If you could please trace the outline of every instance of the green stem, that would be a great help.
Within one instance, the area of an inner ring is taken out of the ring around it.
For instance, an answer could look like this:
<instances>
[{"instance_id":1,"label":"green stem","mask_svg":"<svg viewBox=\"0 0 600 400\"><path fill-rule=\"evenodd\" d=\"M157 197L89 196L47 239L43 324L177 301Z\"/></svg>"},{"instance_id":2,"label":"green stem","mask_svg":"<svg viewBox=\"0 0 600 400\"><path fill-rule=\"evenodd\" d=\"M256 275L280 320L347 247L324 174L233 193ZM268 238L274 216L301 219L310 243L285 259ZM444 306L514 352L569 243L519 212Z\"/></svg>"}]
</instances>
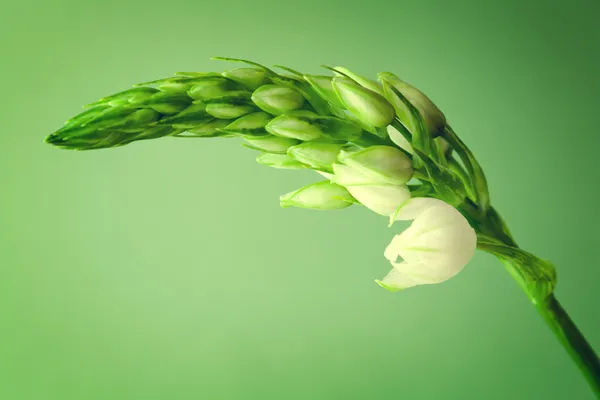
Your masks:
<instances>
[{"instance_id":1,"label":"green stem","mask_svg":"<svg viewBox=\"0 0 600 400\"><path fill-rule=\"evenodd\" d=\"M553 332L579 368L590 385L596 396L600 399L600 361L594 350L558 301L554 295L550 295L545 302L537 304L538 311Z\"/></svg>"},{"instance_id":2,"label":"green stem","mask_svg":"<svg viewBox=\"0 0 600 400\"><path fill-rule=\"evenodd\" d=\"M529 296L539 313L585 377L596 396L600 399L600 360L594 350L553 294L540 301ZM481 223L479 227L481 231L512 247L518 247L496 209L490 208L486 219L487 223ZM502 260L509 272L519 283L519 274L515 272L515 267L507 260Z\"/></svg>"}]
</instances>

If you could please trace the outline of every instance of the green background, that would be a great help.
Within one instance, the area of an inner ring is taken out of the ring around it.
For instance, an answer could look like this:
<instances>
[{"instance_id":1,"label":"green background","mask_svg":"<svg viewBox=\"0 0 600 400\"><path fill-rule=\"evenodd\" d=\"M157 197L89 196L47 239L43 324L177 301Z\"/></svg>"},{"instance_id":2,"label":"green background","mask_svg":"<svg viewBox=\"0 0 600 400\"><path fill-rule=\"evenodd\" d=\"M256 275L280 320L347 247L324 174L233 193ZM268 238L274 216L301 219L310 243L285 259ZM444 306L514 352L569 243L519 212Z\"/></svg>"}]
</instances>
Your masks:
<instances>
[{"instance_id":1,"label":"green background","mask_svg":"<svg viewBox=\"0 0 600 400\"><path fill-rule=\"evenodd\" d=\"M342 65L366 75L389 69L423 90L443 109L452 125L478 156L489 178L493 200L524 248L557 264L559 276L557 295L593 345L600 350L599 279L598 149L600 42L596 27L600 9L598 0L552 1L258 1L34 1L4 2L0 7L1 76L0 203L0 398L10 400L305 399L592 399L585 381L504 268L489 255L479 254L459 276L445 283L390 294L373 283L390 269L382 251L399 228L387 229L385 219L357 206L336 213L279 208L277 196L318 179L311 173L269 169L254 162L255 154L232 139L190 140L168 138L94 152L71 152L52 148L41 140L87 103L142 81L165 77L178 70L217 71L237 66L207 59L215 55L248 58L267 64L282 64L308 72L320 72L319 64Z\"/></svg>"}]
</instances>

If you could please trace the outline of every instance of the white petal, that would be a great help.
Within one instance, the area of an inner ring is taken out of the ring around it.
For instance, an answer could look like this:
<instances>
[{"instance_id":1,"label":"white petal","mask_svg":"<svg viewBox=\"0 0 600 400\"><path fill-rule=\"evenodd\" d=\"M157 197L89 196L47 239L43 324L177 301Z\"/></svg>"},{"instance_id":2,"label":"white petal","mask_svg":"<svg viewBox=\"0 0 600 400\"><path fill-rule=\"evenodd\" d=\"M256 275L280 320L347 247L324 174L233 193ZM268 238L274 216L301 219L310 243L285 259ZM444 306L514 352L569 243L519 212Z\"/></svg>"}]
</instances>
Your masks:
<instances>
[{"instance_id":1,"label":"white petal","mask_svg":"<svg viewBox=\"0 0 600 400\"><path fill-rule=\"evenodd\" d=\"M412 277L408 275L402 271L402 265L398 265L393 268L382 280L376 282L381 286L391 291L396 291L419 285L432 283L433 282L424 281L417 278Z\"/></svg>"},{"instance_id":2,"label":"white petal","mask_svg":"<svg viewBox=\"0 0 600 400\"><path fill-rule=\"evenodd\" d=\"M390 138L396 145L405 150L410 154L414 154L414 150L410 142L396 129L390 125L387 127L387 131Z\"/></svg>"},{"instance_id":3,"label":"white petal","mask_svg":"<svg viewBox=\"0 0 600 400\"><path fill-rule=\"evenodd\" d=\"M410 192L406 186L374 186L348 186L346 187L352 196L369 209L381 215L388 216L394 212L400 205L410 199Z\"/></svg>"},{"instance_id":4,"label":"white petal","mask_svg":"<svg viewBox=\"0 0 600 400\"><path fill-rule=\"evenodd\" d=\"M398 220L412 220L417 218L421 214L428 209L434 206L446 203L439 199L431 198L416 197L404 204L391 215L391 222Z\"/></svg>"}]
</instances>

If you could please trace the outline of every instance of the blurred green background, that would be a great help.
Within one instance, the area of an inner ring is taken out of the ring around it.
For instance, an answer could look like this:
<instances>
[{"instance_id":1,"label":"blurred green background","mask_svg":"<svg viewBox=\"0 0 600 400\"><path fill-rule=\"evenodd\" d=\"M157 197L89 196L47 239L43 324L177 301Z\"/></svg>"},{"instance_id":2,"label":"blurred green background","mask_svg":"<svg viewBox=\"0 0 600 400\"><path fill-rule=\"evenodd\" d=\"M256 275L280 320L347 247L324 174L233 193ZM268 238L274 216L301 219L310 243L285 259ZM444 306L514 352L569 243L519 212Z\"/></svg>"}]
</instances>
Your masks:
<instances>
[{"instance_id":1,"label":"blurred green background","mask_svg":"<svg viewBox=\"0 0 600 400\"><path fill-rule=\"evenodd\" d=\"M423 90L444 110L450 122L479 158L489 178L494 205L503 213L521 246L557 264L559 275L558 297L594 346L600 350L599 238L598 131L600 36L597 31L600 3L596 0L554 1L295 1L81 1L35 0L3 3L0 8L2 134L0 140L0 396L1 400L306 399L593 399L585 380L498 261L479 253L462 274L447 283L390 294L372 282L389 271L382 251L399 228L387 229L385 219L357 206L335 213L279 208L277 196L318 179L313 173L269 169L254 162L255 154L232 139L185 140L168 138L95 152L68 152L43 144L41 139L90 102L141 81L164 77L181 70L218 71L236 66L207 59L215 55L248 58L267 64L282 64L308 72L320 72L319 64L342 65L366 75L389 69Z\"/></svg>"}]
</instances>

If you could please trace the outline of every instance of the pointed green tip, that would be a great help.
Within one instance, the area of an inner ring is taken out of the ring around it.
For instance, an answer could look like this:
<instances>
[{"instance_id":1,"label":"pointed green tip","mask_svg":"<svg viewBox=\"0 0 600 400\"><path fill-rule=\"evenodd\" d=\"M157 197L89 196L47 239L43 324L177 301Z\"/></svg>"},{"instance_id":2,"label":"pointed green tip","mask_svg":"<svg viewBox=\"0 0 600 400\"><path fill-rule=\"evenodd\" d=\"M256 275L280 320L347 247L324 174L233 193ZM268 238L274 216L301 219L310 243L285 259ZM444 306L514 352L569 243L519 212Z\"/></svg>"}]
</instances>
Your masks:
<instances>
[{"instance_id":1,"label":"pointed green tip","mask_svg":"<svg viewBox=\"0 0 600 400\"><path fill-rule=\"evenodd\" d=\"M383 282L379 280L375 280L375 284L376 283L381 287L392 293L402 291L400 290L404 290L402 288L398 288L392 287L383 283Z\"/></svg>"},{"instance_id":2,"label":"pointed green tip","mask_svg":"<svg viewBox=\"0 0 600 400\"><path fill-rule=\"evenodd\" d=\"M62 141L63 139L60 135L56 133L51 133L53 134L50 134L44 138L44 143L55 145Z\"/></svg>"}]
</instances>

